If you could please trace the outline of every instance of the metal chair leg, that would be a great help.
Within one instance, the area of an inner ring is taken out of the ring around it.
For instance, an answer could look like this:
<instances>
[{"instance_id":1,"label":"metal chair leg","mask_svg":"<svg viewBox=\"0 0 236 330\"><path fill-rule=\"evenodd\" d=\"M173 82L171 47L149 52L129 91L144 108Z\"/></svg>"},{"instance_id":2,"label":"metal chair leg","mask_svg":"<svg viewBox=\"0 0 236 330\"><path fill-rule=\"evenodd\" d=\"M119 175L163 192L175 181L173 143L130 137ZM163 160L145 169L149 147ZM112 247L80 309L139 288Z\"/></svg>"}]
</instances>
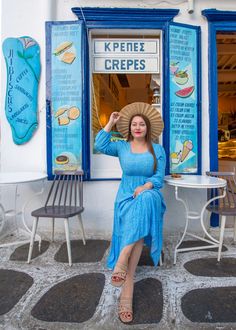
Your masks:
<instances>
[{"instance_id":1,"label":"metal chair leg","mask_svg":"<svg viewBox=\"0 0 236 330\"><path fill-rule=\"evenodd\" d=\"M82 232L82 236L83 244L86 245L85 234L83 225L82 218L81 214L78 214L78 217L80 224Z\"/></svg>"},{"instance_id":2,"label":"metal chair leg","mask_svg":"<svg viewBox=\"0 0 236 330\"><path fill-rule=\"evenodd\" d=\"M39 253L41 251L41 247L42 239L40 235L39 238L38 243ZM35 237L36 235L36 239L38 235L36 233Z\"/></svg>"},{"instance_id":3,"label":"metal chair leg","mask_svg":"<svg viewBox=\"0 0 236 330\"><path fill-rule=\"evenodd\" d=\"M236 241L236 218L234 215L234 235L233 238L235 244Z\"/></svg>"},{"instance_id":4,"label":"metal chair leg","mask_svg":"<svg viewBox=\"0 0 236 330\"><path fill-rule=\"evenodd\" d=\"M162 258L162 254L161 252L159 262L159 266L162 266L163 264Z\"/></svg>"},{"instance_id":5,"label":"metal chair leg","mask_svg":"<svg viewBox=\"0 0 236 330\"><path fill-rule=\"evenodd\" d=\"M69 266L72 266L72 260L71 251L71 247L69 235L69 223L67 217L64 221L65 229L66 238L67 246L68 256Z\"/></svg>"},{"instance_id":6,"label":"metal chair leg","mask_svg":"<svg viewBox=\"0 0 236 330\"><path fill-rule=\"evenodd\" d=\"M52 242L54 242L54 232L55 222L55 218L52 218Z\"/></svg>"},{"instance_id":7,"label":"metal chair leg","mask_svg":"<svg viewBox=\"0 0 236 330\"><path fill-rule=\"evenodd\" d=\"M33 226L32 231L30 242L28 257L27 263L30 263L32 255L34 243L35 236L38 224L38 222L39 218L37 217L38 218L34 218Z\"/></svg>"},{"instance_id":8,"label":"metal chair leg","mask_svg":"<svg viewBox=\"0 0 236 330\"><path fill-rule=\"evenodd\" d=\"M223 243L224 233L226 218L226 216L222 215L221 219L220 234L219 242L218 255L217 261L220 261L221 256L221 252Z\"/></svg>"}]
</instances>

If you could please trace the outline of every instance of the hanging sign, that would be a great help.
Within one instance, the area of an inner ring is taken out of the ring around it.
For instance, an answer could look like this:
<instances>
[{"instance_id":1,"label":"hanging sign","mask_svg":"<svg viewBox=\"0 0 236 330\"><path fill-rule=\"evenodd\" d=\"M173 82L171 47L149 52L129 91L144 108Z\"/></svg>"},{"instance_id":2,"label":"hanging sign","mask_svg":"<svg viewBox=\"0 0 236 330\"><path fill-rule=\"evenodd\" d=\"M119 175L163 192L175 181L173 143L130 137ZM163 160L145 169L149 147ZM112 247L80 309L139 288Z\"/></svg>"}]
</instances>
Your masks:
<instances>
[{"instance_id":1,"label":"hanging sign","mask_svg":"<svg viewBox=\"0 0 236 330\"><path fill-rule=\"evenodd\" d=\"M3 52L7 68L7 81L5 105L5 112L12 131L13 142L18 145L22 145L30 140L38 126L38 112L37 114L38 106L38 87L40 75L40 51L38 43L32 38L28 36L24 36L17 38L6 38L3 43Z\"/></svg>"},{"instance_id":2,"label":"hanging sign","mask_svg":"<svg viewBox=\"0 0 236 330\"><path fill-rule=\"evenodd\" d=\"M112 73L116 72L123 73L135 73L139 72L144 73L159 73L159 39L107 39L93 39L93 73Z\"/></svg>"},{"instance_id":3,"label":"hanging sign","mask_svg":"<svg viewBox=\"0 0 236 330\"><path fill-rule=\"evenodd\" d=\"M47 80L48 84L47 89L47 101L50 105L49 109L47 129L51 131L47 134L52 138L48 142L48 157L49 173L51 169L53 175L54 170L75 170L81 168L82 160L82 104L82 89L81 58L81 25L73 22L47 22Z\"/></svg>"},{"instance_id":4,"label":"hanging sign","mask_svg":"<svg viewBox=\"0 0 236 330\"><path fill-rule=\"evenodd\" d=\"M199 104L198 100L199 94L197 78L198 72L198 61L197 57L198 51L197 34L198 32L196 28L185 27L177 25L170 25L170 33L169 37L170 43L170 51L169 60L170 66L169 70L170 84L170 153L170 173L198 173L199 145L199 115L198 108Z\"/></svg>"}]
</instances>

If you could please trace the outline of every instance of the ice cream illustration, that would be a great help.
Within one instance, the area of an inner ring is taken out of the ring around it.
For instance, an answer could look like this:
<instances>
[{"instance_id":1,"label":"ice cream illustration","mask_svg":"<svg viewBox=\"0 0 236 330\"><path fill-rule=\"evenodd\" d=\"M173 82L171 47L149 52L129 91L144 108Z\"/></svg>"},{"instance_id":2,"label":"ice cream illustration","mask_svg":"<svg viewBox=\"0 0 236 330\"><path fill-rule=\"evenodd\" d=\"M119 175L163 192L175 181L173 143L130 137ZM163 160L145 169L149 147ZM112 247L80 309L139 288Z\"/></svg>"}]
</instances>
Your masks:
<instances>
[{"instance_id":1,"label":"ice cream illustration","mask_svg":"<svg viewBox=\"0 0 236 330\"><path fill-rule=\"evenodd\" d=\"M173 76L176 72L176 70L177 72L179 67L178 66L179 62L171 62L170 65L170 71L172 75L173 73Z\"/></svg>"},{"instance_id":2,"label":"ice cream illustration","mask_svg":"<svg viewBox=\"0 0 236 330\"><path fill-rule=\"evenodd\" d=\"M185 142L184 140L183 147L181 158L182 159L180 159L182 163L188 155L189 153L193 148L193 144L191 140L186 140Z\"/></svg>"},{"instance_id":3,"label":"ice cream illustration","mask_svg":"<svg viewBox=\"0 0 236 330\"><path fill-rule=\"evenodd\" d=\"M170 155L171 160L172 164L178 164L180 160L181 156L181 150L179 153L175 152L172 152Z\"/></svg>"}]
</instances>

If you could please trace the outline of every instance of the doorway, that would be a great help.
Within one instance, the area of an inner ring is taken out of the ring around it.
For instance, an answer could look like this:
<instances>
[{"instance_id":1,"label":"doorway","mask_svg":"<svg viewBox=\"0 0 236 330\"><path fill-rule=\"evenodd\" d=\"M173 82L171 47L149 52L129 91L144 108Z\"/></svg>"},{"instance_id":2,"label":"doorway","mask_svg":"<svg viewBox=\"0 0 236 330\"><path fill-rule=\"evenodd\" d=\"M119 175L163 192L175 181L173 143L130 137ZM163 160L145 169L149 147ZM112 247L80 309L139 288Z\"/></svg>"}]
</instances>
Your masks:
<instances>
[{"instance_id":1,"label":"doorway","mask_svg":"<svg viewBox=\"0 0 236 330\"><path fill-rule=\"evenodd\" d=\"M118 30L114 29L107 34L107 30L96 30L91 32L90 39L90 92L91 97L90 108L90 125L91 137L90 141L91 175L92 178L121 178L121 171L119 161L116 157L109 157L109 159L94 148L96 134L105 127L109 120L111 113L115 111L118 112L127 105L136 102L141 102L154 105L157 111L162 113L161 104L161 99L162 87L161 78L162 58L161 54L162 34L160 30ZM125 140L124 138L118 131L115 124L111 131L111 141Z\"/></svg>"},{"instance_id":2,"label":"doorway","mask_svg":"<svg viewBox=\"0 0 236 330\"><path fill-rule=\"evenodd\" d=\"M217 48L217 60L218 82L218 167L219 171L233 171L236 166L236 32L230 32L217 32L216 36Z\"/></svg>"}]
</instances>

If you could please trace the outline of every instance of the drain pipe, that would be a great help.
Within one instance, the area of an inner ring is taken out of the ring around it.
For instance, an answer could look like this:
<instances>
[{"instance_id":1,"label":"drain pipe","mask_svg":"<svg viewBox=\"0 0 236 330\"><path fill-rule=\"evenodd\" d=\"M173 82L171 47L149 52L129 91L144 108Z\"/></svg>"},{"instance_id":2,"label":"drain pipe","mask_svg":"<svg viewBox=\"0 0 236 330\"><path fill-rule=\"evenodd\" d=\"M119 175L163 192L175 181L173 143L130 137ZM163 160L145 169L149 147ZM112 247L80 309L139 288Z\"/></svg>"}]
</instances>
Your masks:
<instances>
[{"instance_id":1,"label":"drain pipe","mask_svg":"<svg viewBox=\"0 0 236 330\"><path fill-rule=\"evenodd\" d=\"M191 14L194 12L194 0L188 0L188 13Z\"/></svg>"}]
</instances>

